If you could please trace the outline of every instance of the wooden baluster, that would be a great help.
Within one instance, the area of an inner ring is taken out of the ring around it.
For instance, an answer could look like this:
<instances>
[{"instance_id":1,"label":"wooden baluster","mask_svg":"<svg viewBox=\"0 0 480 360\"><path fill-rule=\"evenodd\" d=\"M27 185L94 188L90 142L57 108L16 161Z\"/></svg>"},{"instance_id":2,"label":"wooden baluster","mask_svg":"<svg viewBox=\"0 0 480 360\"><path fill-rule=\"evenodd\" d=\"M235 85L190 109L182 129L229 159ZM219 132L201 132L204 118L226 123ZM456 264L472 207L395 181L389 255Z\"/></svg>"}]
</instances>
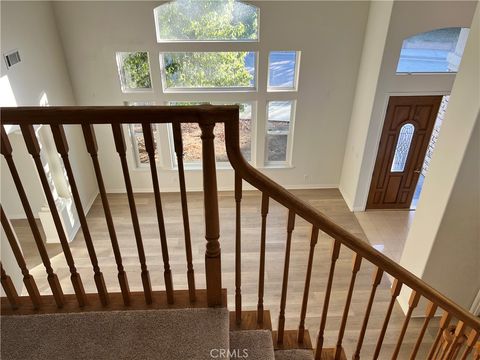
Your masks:
<instances>
[{"instance_id":1,"label":"wooden baluster","mask_svg":"<svg viewBox=\"0 0 480 360\"><path fill-rule=\"evenodd\" d=\"M466 347L461 357L461 360L466 360L468 356L471 352L473 348L477 341L478 341L480 332L474 329L473 328L470 332L466 343Z\"/></svg>"},{"instance_id":2,"label":"wooden baluster","mask_svg":"<svg viewBox=\"0 0 480 360\"><path fill-rule=\"evenodd\" d=\"M36 137L35 131L33 125L20 125L21 130L28 150L32 157L36 166L44 192L57 232L65 258L71 274L71 279L75 294L80 307L86 306L87 302L85 292L80 275L77 271L64 229L52 194L50 188L43 166L40 156L40 146Z\"/></svg>"},{"instance_id":3,"label":"wooden baluster","mask_svg":"<svg viewBox=\"0 0 480 360\"><path fill-rule=\"evenodd\" d=\"M289 267L290 257L291 241L295 223L295 213L293 210L289 210L288 216L287 227L287 236L285 252L284 270L283 274L282 289L280 306L280 310L278 322L277 343L279 345L283 344L283 340L285 323L285 312L288 282Z\"/></svg>"},{"instance_id":4,"label":"wooden baluster","mask_svg":"<svg viewBox=\"0 0 480 360\"><path fill-rule=\"evenodd\" d=\"M269 207L269 198L266 193L262 193L261 212L261 232L260 251L259 274L258 296L257 311L257 324L263 324L264 318L264 306L263 302L264 294L265 264L266 244L266 223Z\"/></svg>"},{"instance_id":5,"label":"wooden baluster","mask_svg":"<svg viewBox=\"0 0 480 360\"><path fill-rule=\"evenodd\" d=\"M1 220L2 227L3 227L8 241L18 265L23 275L23 281L32 302L34 309L38 309L41 304L41 297L38 288L32 275L30 274L13 230L10 223L5 214L3 207L0 206Z\"/></svg>"},{"instance_id":6,"label":"wooden baluster","mask_svg":"<svg viewBox=\"0 0 480 360\"><path fill-rule=\"evenodd\" d=\"M16 188L24 210L42 261L45 267L47 275L47 279L57 306L59 308L63 307L64 301L64 295L59 281L57 276L54 272L44 243L39 230L25 191L21 181L12 156L12 149L7 135L3 126L0 126L1 132L1 139L0 143L1 147L1 152L5 159L9 168Z\"/></svg>"},{"instance_id":7,"label":"wooden baluster","mask_svg":"<svg viewBox=\"0 0 480 360\"><path fill-rule=\"evenodd\" d=\"M445 312L444 313L441 318L439 324L439 329L437 333L436 337L431 347L428 355L427 360L432 360L437 357L436 356L440 350L441 346L439 346L439 343L442 338L444 330L448 327L451 317L449 313Z\"/></svg>"},{"instance_id":8,"label":"wooden baluster","mask_svg":"<svg viewBox=\"0 0 480 360\"><path fill-rule=\"evenodd\" d=\"M417 306L420 299L420 294L413 290L412 291L409 301L409 308L405 317L405 319L395 348L394 352L392 356L392 359L397 359L405 334L407 330L410 319L414 310Z\"/></svg>"},{"instance_id":9,"label":"wooden baluster","mask_svg":"<svg viewBox=\"0 0 480 360\"><path fill-rule=\"evenodd\" d=\"M397 298L401 290L402 284L398 279L394 279L391 289L391 299L387 311L385 318L376 346L373 358L374 360L378 359L379 354L381 350L384 338L394 306Z\"/></svg>"},{"instance_id":10,"label":"wooden baluster","mask_svg":"<svg viewBox=\"0 0 480 360\"><path fill-rule=\"evenodd\" d=\"M99 267L95 249L89 229L82 203L80 197L72 168L69 159L69 147L63 125L56 125L51 125L51 128L58 153L61 155L70 186L75 205L81 226L87 249L92 265L94 273L94 279L100 300L103 306L108 305L109 299L103 275Z\"/></svg>"},{"instance_id":11,"label":"wooden baluster","mask_svg":"<svg viewBox=\"0 0 480 360\"><path fill-rule=\"evenodd\" d=\"M372 288L368 302L364 317L355 352L353 356L353 360L360 360L360 354L368 323L376 292L377 288L381 281L383 274L383 270L377 267L373 275Z\"/></svg>"},{"instance_id":12,"label":"wooden baluster","mask_svg":"<svg viewBox=\"0 0 480 360\"><path fill-rule=\"evenodd\" d=\"M118 123L116 124L112 124L112 128L116 150L120 158L122 170L124 178L132 221L136 243L141 269L141 276L144 292L145 300L147 304L151 304L153 300L152 294L152 290L149 272L147 267L145 254L139 222L136 207L132 186L129 174L128 165L126 157L126 145L122 125Z\"/></svg>"},{"instance_id":13,"label":"wooden baluster","mask_svg":"<svg viewBox=\"0 0 480 360\"><path fill-rule=\"evenodd\" d=\"M190 229L188 207L183 159L184 155L182 135L180 123L172 123L174 139L174 146L177 159L178 170L182 209L183 224L184 228L185 243L187 266L187 277L190 302L196 302L196 290L194 273Z\"/></svg>"},{"instance_id":14,"label":"wooden baluster","mask_svg":"<svg viewBox=\"0 0 480 360\"><path fill-rule=\"evenodd\" d=\"M236 214L236 220L235 243L235 311L236 323L241 324L242 301L241 288L241 210L242 188L242 178L235 172L235 192Z\"/></svg>"},{"instance_id":15,"label":"wooden baluster","mask_svg":"<svg viewBox=\"0 0 480 360\"><path fill-rule=\"evenodd\" d=\"M199 124L202 132L201 136L202 142L202 155L203 177L205 224L205 237L207 242L206 247L205 261L207 290L207 298L208 306L218 306L222 304L221 258L221 252L219 240L220 235L217 186L216 173L216 163L214 145L214 135L213 131L215 124L214 122L203 122Z\"/></svg>"},{"instance_id":16,"label":"wooden baluster","mask_svg":"<svg viewBox=\"0 0 480 360\"><path fill-rule=\"evenodd\" d=\"M159 229L163 263L164 263L164 278L167 297L167 301L170 305L174 303L174 297L172 277L169 261L168 247L167 243L163 213L159 183L155 155L154 137L151 123L142 123L142 127L146 150L148 154L151 173L154 193L158 225Z\"/></svg>"},{"instance_id":17,"label":"wooden baluster","mask_svg":"<svg viewBox=\"0 0 480 360\"><path fill-rule=\"evenodd\" d=\"M455 328L455 332L453 340L449 345L446 352L444 357L441 359L447 360L451 359L455 359L458 352L464 340L464 336L463 334L465 330L466 327L464 322L460 321L459 320Z\"/></svg>"},{"instance_id":18,"label":"wooden baluster","mask_svg":"<svg viewBox=\"0 0 480 360\"><path fill-rule=\"evenodd\" d=\"M355 253L353 258L352 273L349 287L348 291L345 305L338 336L335 353L335 360L339 360L342 353L342 342L345 330L348 317L348 314L350 306L354 288L356 277L361 265L361 260L362 260L361 256Z\"/></svg>"},{"instance_id":19,"label":"wooden baluster","mask_svg":"<svg viewBox=\"0 0 480 360\"><path fill-rule=\"evenodd\" d=\"M324 340L324 332L326 324L327 317L330 298L333 282L335 268L336 262L339 256L340 249L341 243L335 239L334 241L331 253L331 260L329 272L323 306L322 311L320 326L317 338L317 343L315 353L315 360L321 360Z\"/></svg>"},{"instance_id":20,"label":"wooden baluster","mask_svg":"<svg viewBox=\"0 0 480 360\"><path fill-rule=\"evenodd\" d=\"M123 301L126 306L130 305L130 293L127 275L124 269L120 248L118 242L112 217L107 196L98 159L98 148L93 125L83 124L82 127L87 150L91 156L92 161L101 198L109 234L118 272L118 276L120 287L122 294Z\"/></svg>"},{"instance_id":21,"label":"wooden baluster","mask_svg":"<svg viewBox=\"0 0 480 360\"><path fill-rule=\"evenodd\" d=\"M302 344L304 340L305 326L305 320L308 302L309 291L311 279L311 274L312 270L314 253L316 244L318 240L319 230L317 227L313 226L311 232L310 247L307 265L307 268L305 281L303 297L301 310L299 328L298 332L297 341L300 344Z\"/></svg>"},{"instance_id":22,"label":"wooden baluster","mask_svg":"<svg viewBox=\"0 0 480 360\"><path fill-rule=\"evenodd\" d=\"M410 356L410 360L414 360L416 357L419 349L426 331L428 327L428 325L431 319L435 314L437 307L433 302L429 301L426 308L425 315L425 319L415 345Z\"/></svg>"},{"instance_id":23,"label":"wooden baluster","mask_svg":"<svg viewBox=\"0 0 480 360\"><path fill-rule=\"evenodd\" d=\"M3 265L0 261L1 278L0 276L2 286L8 299L13 310L14 310L18 309L19 305L19 299L18 294L10 277L6 273L3 267Z\"/></svg>"}]
</instances>

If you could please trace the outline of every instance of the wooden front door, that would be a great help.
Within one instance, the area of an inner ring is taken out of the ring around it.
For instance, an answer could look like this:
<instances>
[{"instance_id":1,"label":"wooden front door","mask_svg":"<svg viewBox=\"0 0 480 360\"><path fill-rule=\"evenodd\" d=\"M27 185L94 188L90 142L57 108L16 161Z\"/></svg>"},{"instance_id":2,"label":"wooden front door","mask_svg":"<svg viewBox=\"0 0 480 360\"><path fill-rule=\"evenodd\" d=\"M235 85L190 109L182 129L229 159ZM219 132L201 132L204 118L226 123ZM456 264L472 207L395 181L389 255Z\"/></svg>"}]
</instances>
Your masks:
<instances>
[{"instance_id":1,"label":"wooden front door","mask_svg":"<svg viewBox=\"0 0 480 360\"><path fill-rule=\"evenodd\" d=\"M410 208L411 203L419 177L426 152L442 98L442 96L391 96L389 101L370 188L367 204L367 209L391 209Z\"/></svg>"}]
</instances>

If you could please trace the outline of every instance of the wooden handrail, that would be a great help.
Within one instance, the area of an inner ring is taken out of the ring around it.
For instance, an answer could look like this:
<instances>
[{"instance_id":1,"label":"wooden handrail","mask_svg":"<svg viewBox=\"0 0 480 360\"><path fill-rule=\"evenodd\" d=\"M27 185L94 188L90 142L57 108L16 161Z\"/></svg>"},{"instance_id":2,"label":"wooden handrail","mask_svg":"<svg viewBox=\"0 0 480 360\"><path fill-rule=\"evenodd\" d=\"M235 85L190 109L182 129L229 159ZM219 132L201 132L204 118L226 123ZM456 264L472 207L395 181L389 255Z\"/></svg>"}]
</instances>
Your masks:
<instances>
[{"instance_id":1,"label":"wooden handrail","mask_svg":"<svg viewBox=\"0 0 480 360\"><path fill-rule=\"evenodd\" d=\"M1 108L1 119L3 124L20 125L23 130L32 129L32 125L47 124L55 126L62 125L82 125L87 142L87 149L92 157L104 204L104 208L108 221L109 211L93 138L93 124L110 124L115 129L121 129L120 124L141 123L144 132L156 198L158 219L161 233L163 219L155 160L151 125L157 123L172 123L177 133L176 153L181 157L181 150L178 143L180 123L198 123L202 131L204 185L206 224L206 261L208 305L213 306L220 305L222 296L218 209L213 138L214 125L224 123L227 155L236 175L237 185L244 180L263 193L264 202L271 198L289 210L288 238L293 230L293 219L297 216L307 221L317 231L321 231L334 239L337 253L342 245L355 252L358 265L362 259L371 263L377 268L367 313L369 314L377 286L383 273L391 275L400 289L402 285L411 289L416 298L410 305L410 315L420 298L424 297L437 307L476 331L480 331L480 320L392 260L346 230L306 202L301 200L253 167L244 158L239 147L239 106L223 106L201 105L202 106L92 107L55 107L41 108L33 107ZM173 289L165 239L162 235L162 252L164 257L165 279L169 303L173 303ZM348 314L349 299L344 310L342 330L339 336L337 346L337 358L340 353L343 333ZM285 305L286 286L288 279L284 276L284 285L279 320L283 323ZM263 279L261 270L259 285L259 308L263 315ZM129 303L129 289L125 277L122 288L125 304ZM186 226L186 242L189 243L188 218L185 197L183 203ZM356 352L358 358L368 320L366 317ZM120 253L116 250L116 256L119 278L123 270ZM115 251L116 239L112 221L108 226ZM190 298L195 298L195 288L193 280L189 282ZM236 289L240 296L240 267L238 266ZM237 186L237 208L240 209L241 187ZM278 343L283 341L283 326L279 326ZM240 229L238 228L236 248L240 250ZM358 270L355 266L350 289L352 293L355 275ZM188 269L194 269L191 265L191 255L187 252ZM262 207L263 224L268 210ZM288 256L285 262L284 273L288 274ZM394 303L398 294L395 290L390 301ZM397 354L403 340L403 334L397 344ZM117 144L123 135L117 130ZM124 157L124 147L122 143L120 154ZM323 319L320 328L320 335L325 324ZM387 316L384 325L386 330L389 317ZM401 331L406 332L408 320ZM125 166L124 175L128 175L128 170ZM238 226L241 214L237 214ZM184 181L181 191L185 191ZM237 313L237 321L242 319ZM138 244L142 243L138 235ZM241 310L241 301L237 306Z\"/></svg>"},{"instance_id":2,"label":"wooden handrail","mask_svg":"<svg viewBox=\"0 0 480 360\"><path fill-rule=\"evenodd\" d=\"M142 122L143 123L199 123L207 121L213 123L223 123L230 122L233 116L238 115L238 105L224 105L220 106L204 105L197 106L145 106L137 107L115 106L92 106L86 107L70 106L66 107L62 106L42 107L9 107L1 108L1 122L5 125L18 125L22 124L27 125L51 125L61 124L65 125L82 124L126 124Z\"/></svg>"},{"instance_id":3,"label":"wooden handrail","mask_svg":"<svg viewBox=\"0 0 480 360\"><path fill-rule=\"evenodd\" d=\"M349 248L387 273L398 279L407 286L447 311L453 316L463 320L469 326L480 329L480 319L461 307L416 276L362 240L343 228L306 202L297 197L280 185L276 183L249 164L242 156L239 145L238 114L232 114L231 119L225 123L225 134L227 153L230 162L235 171L241 175L243 179L259 190L266 193L273 199L298 215L311 224Z\"/></svg>"}]
</instances>

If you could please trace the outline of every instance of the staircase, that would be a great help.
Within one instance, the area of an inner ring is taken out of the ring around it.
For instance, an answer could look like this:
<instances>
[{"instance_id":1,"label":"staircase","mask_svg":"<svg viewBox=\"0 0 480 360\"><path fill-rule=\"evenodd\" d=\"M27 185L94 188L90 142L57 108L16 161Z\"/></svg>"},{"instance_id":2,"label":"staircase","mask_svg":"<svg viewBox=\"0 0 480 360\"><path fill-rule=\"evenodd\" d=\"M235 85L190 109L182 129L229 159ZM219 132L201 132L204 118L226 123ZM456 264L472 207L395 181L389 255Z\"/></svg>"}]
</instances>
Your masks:
<instances>
[{"instance_id":1,"label":"staircase","mask_svg":"<svg viewBox=\"0 0 480 360\"><path fill-rule=\"evenodd\" d=\"M50 260L15 164L12 147L3 126L1 130L1 150L21 201L46 273L52 295L40 294L35 279L30 273L7 216L1 207L1 222L29 296L19 296L7 271L1 265L1 283L6 296L1 303L2 324L1 331L2 359L78 359L82 358L197 359L241 358L245 349L251 359L347 359L343 346L352 304L363 298L366 304L353 351L347 355L355 360L365 357L364 343L374 344L373 359L427 358L440 360L480 358L474 351L480 332L479 319L282 187L251 166L242 156L239 144L239 106L202 106L180 107L79 107L1 108L2 124L19 126L28 151L32 157L47 201L70 273L73 294L66 294ZM149 160L163 268L163 291L153 291L128 165L124 124L141 123ZM152 123L171 124L178 167L180 200L185 247L187 289L176 289L173 280L162 205ZM69 147L63 126L81 126L87 151L90 155L102 203L115 263L119 292L107 288L79 194L69 156ZM138 255L143 292L131 292L103 180L94 125L110 125L123 174L134 235L132 242ZM42 151L34 130L37 125L50 126L57 151L61 157L81 226L96 288L96 293L86 293L66 236L40 156ZM193 264L187 194L183 161L182 123L197 123L201 130L205 236L205 289L197 289ZM235 260L235 288L227 290L235 294L234 311L227 313L226 289L222 288L221 243L214 137L215 125L224 125L227 154L235 175ZM242 303L242 182L247 182L262 193L259 244L258 289L256 311L246 311ZM267 219L270 199L282 205L288 213L284 236L285 252L283 262L277 326L273 330L270 312L264 305ZM308 254L297 328L286 328L286 315L292 236L299 219L311 228L310 236L304 239ZM319 300L321 311L307 315L314 256L318 242L330 246L329 261L321 264L329 269ZM388 328L398 296L404 291L411 295L400 332ZM327 320L331 314L331 295L334 288L343 288L345 298L334 329L327 328ZM350 281L346 284L338 284L335 279L340 252L351 254ZM377 309L377 290L383 276L393 277L390 296L382 302L388 306ZM371 272L371 286L368 292L355 293L356 278L362 268ZM411 318L417 315L422 308L423 325L415 335L408 334ZM372 316L382 319L380 331L372 337L369 331ZM313 317L319 321L315 327L305 325ZM433 342L424 341L433 327ZM337 340L333 344L328 341L333 331ZM385 338L395 345L385 346ZM312 343L309 330L316 335Z\"/></svg>"},{"instance_id":2,"label":"staircase","mask_svg":"<svg viewBox=\"0 0 480 360\"><path fill-rule=\"evenodd\" d=\"M1 353L2 359L18 360L31 359L156 359L172 360L239 359L273 360L278 359L306 360L313 359L313 351L305 349L287 350L274 350L271 330L230 330L228 309L222 308L192 308L190 309L104 311L93 312L34 315L15 315L5 317L2 321L2 346ZM38 344L40 333L43 345ZM20 347L18 339L23 339Z\"/></svg>"}]
</instances>

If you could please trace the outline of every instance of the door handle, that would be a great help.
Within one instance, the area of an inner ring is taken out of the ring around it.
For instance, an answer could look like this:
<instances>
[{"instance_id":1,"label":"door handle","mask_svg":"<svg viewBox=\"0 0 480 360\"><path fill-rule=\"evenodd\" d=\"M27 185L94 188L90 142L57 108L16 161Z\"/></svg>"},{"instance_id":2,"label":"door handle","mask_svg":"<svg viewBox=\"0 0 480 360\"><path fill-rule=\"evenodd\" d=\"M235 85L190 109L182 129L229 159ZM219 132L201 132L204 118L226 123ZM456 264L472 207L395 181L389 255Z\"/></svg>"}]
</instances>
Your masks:
<instances>
[{"instance_id":1,"label":"door handle","mask_svg":"<svg viewBox=\"0 0 480 360\"><path fill-rule=\"evenodd\" d=\"M422 171L418 170L414 170L415 171L413 172L418 174Z\"/></svg>"}]
</instances>

